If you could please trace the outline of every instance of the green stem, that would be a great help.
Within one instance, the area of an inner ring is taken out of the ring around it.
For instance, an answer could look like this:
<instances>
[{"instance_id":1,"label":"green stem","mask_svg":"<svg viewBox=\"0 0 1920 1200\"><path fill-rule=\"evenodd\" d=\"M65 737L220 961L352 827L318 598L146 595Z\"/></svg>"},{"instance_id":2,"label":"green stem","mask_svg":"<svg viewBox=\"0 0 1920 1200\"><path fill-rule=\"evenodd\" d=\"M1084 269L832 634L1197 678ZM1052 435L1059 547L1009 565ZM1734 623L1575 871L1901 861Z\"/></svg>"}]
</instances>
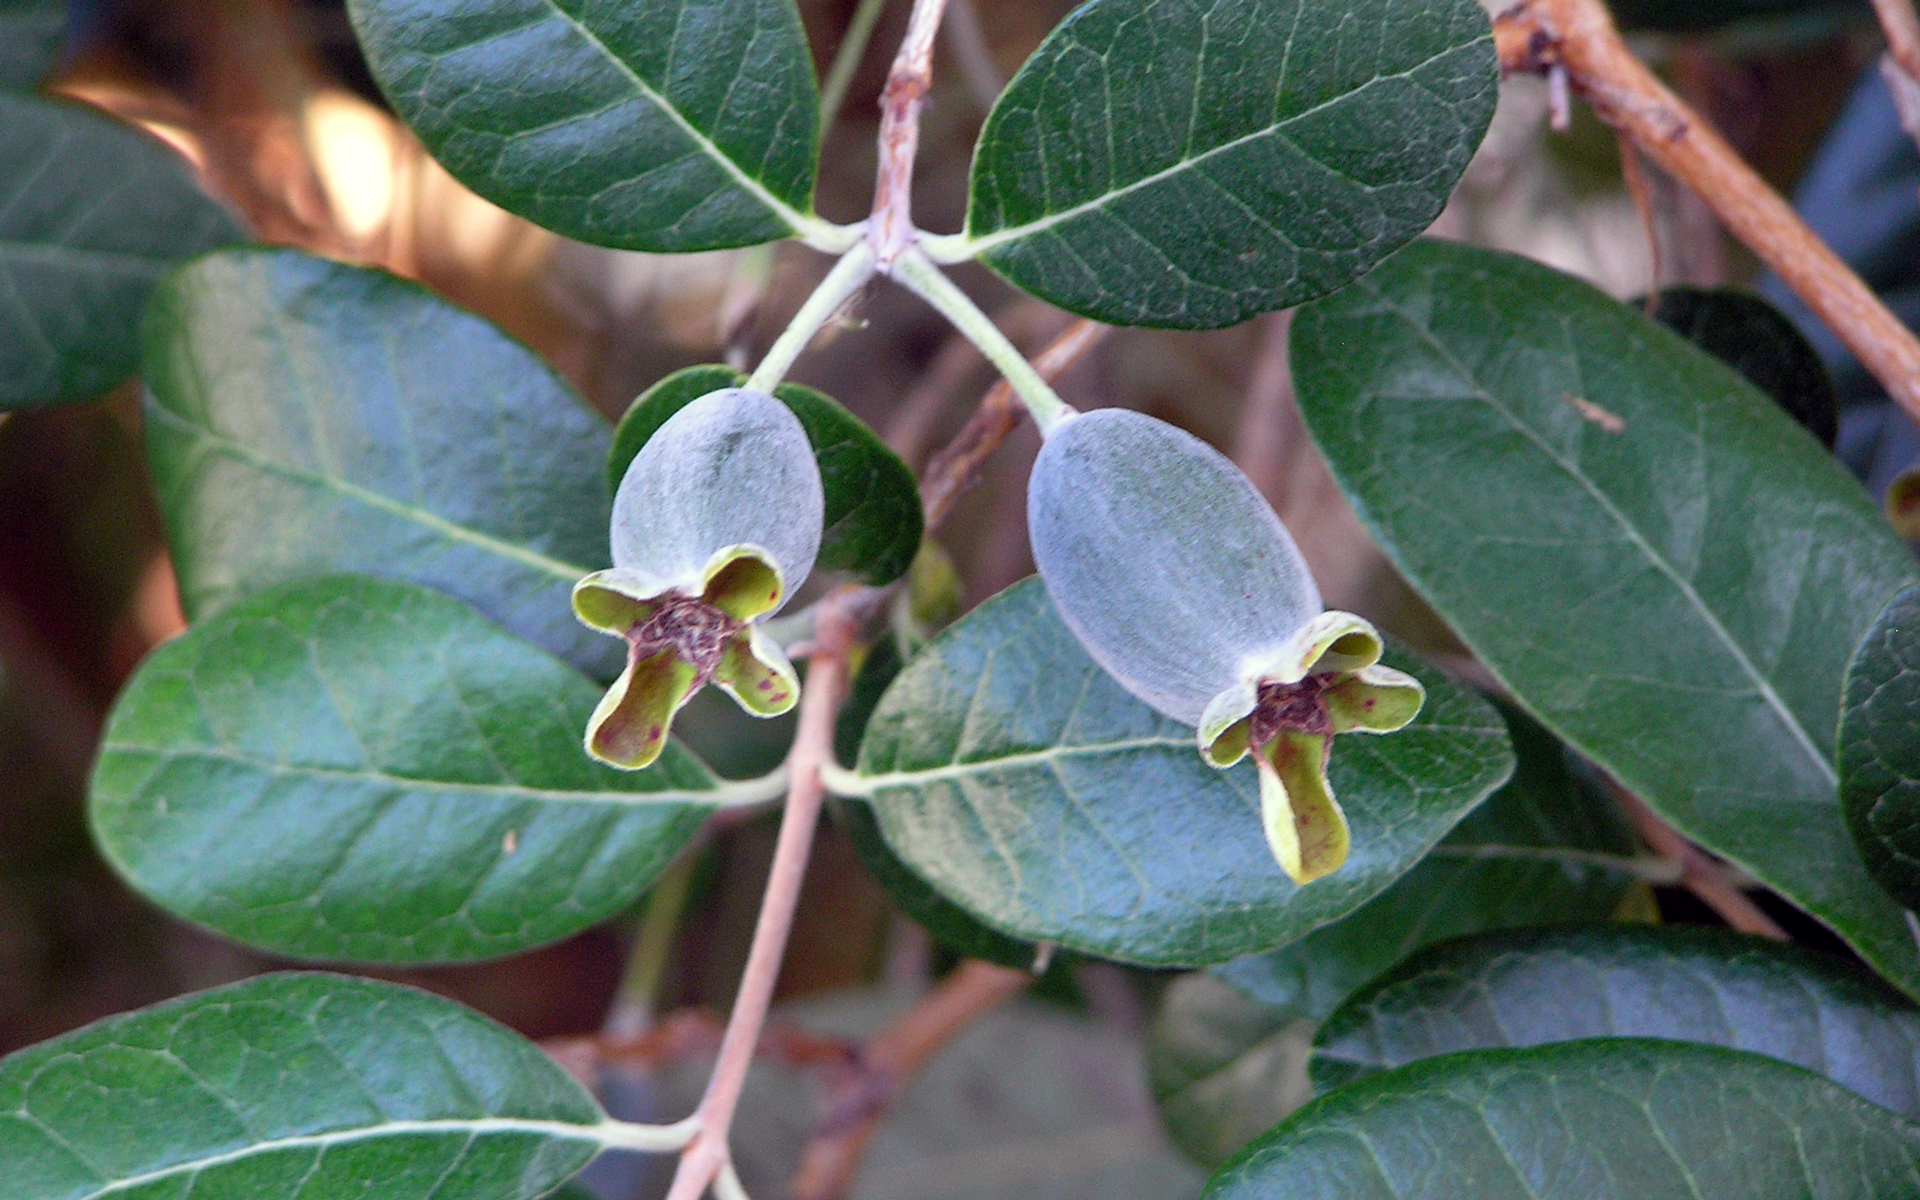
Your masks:
<instances>
[{"instance_id":1,"label":"green stem","mask_svg":"<svg viewBox=\"0 0 1920 1200\"><path fill-rule=\"evenodd\" d=\"M860 0L848 23L832 64L821 88L821 128L823 136L833 123L843 105L854 75L861 63L878 20L884 9L887 0Z\"/></svg>"},{"instance_id":2,"label":"green stem","mask_svg":"<svg viewBox=\"0 0 1920 1200\"><path fill-rule=\"evenodd\" d=\"M734 807L755 805L779 799L789 788L789 774L784 765L765 775L737 780L720 780L716 787L705 793L695 793L702 799L710 799L717 807Z\"/></svg>"},{"instance_id":3,"label":"green stem","mask_svg":"<svg viewBox=\"0 0 1920 1200\"><path fill-rule=\"evenodd\" d=\"M596 1134L604 1148L655 1153L679 1150L687 1145L699 1129L697 1117L689 1117L671 1125L648 1125L609 1119L588 1131Z\"/></svg>"},{"instance_id":4,"label":"green stem","mask_svg":"<svg viewBox=\"0 0 1920 1200\"><path fill-rule=\"evenodd\" d=\"M1052 389L1033 366L987 316L919 248L910 248L893 264L892 277L931 304L996 367L1025 406L1044 437L1074 412Z\"/></svg>"},{"instance_id":5,"label":"green stem","mask_svg":"<svg viewBox=\"0 0 1920 1200\"><path fill-rule=\"evenodd\" d=\"M605 1023L606 1033L622 1036L638 1035L652 1025L660 988L681 917L685 909L699 861L699 847L692 847L673 861L659 877L645 904L628 961Z\"/></svg>"},{"instance_id":6,"label":"green stem","mask_svg":"<svg viewBox=\"0 0 1920 1200\"><path fill-rule=\"evenodd\" d=\"M820 765L821 779L830 793L837 796L852 798L872 798L873 790L858 772L842 766L837 761L827 760Z\"/></svg>"},{"instance_id":7,"label":"green stem","mask_svg":"<svg viewBox=\"0 0 1920 1200\"><path fill-rule=\"evenodd\" d=\"M865 242L861 241L848 249L796 314L756 368L744 386L750 389L770 394L816 334L868 280L874 272L873 253Z\"/></svg>"}]
</instances>

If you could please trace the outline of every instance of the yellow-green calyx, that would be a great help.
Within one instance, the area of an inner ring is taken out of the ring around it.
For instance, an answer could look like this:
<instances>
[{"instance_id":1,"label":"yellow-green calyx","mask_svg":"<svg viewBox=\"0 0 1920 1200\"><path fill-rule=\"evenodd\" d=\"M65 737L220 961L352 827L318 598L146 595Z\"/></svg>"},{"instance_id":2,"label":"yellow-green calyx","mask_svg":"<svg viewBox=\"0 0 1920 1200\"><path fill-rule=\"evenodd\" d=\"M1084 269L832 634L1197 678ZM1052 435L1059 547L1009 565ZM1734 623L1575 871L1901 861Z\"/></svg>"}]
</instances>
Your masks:
<instances>
[{"instance_id":1,"label":"yellow-green calyx","mask_svg":"<svg viewBox=\"0 0 1920 1200\"><path fill-rule=\"evenodd\" d=\"M1378 664L1383 648L1379 635L1368 622L1351 614L1329 610L1308 621L1277 653L1247 665L1243 683L1215 697L1198 727L1202 754L1216 767L1227 768L1252 752L1259 774L1263 822L1268 842L1281 868L1302 886L1337 871L1347 859L1350 843L1348 824L1327 777L1334 735L1347 732L1392 733L1416 717L1424 701L1424 688L1409 675Z\"/></svg>"},{"instance_id":2,"label":"yellow-green calyx","mask_svg":"<svg viewBox=\"0 0 1920 1200\"><path fill-rule=\"evenodd\" d=\"M755 620L778 609L785 593L784 580L769 554L755 546L731 546L714 554L695 589L666 585L638 570L618 567L587 576L574 587L573 604L578 617L592 628L627 639L628 665L597 706L586 730L585 747L592 757L624 769L641 769L655 762L665 746L673 717L703 685L716 683L752 714L771 717L792 709L799 692L798 678L782 649L759 629Z\"/></svg>"}]
</instances>

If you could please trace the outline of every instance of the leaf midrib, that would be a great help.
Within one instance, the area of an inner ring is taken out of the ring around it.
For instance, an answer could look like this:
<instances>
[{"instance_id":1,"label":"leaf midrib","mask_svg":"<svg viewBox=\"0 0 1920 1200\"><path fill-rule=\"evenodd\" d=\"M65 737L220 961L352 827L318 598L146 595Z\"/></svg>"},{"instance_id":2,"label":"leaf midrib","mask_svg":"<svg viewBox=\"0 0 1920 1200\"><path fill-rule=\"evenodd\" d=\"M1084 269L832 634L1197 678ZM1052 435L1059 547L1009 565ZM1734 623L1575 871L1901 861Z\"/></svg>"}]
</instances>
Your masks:
<instances>
[{"instance_id":1,"label":"leaf midrib","mask_svg":"<svg viewBox=\"0 0 1920 1200\"><path fill-rule=\"evenodd\" d=\"M479 548L570 584L592 572L590 568L558 560L398 500L340 477L301 467L270 457L239 441L183 417L157 401L148 408L198 438L263 471L322 488L421 525L451 540Z\"/></svg>"},{"instance_id":2,"label":"leaf midrib","mask_svg":"<svg viewBox=\"0 0 1920 1200\"><path fill-rule=\"evenodd\" d=\"M1180 160L1158 171L1057 212L1021 225L1005 227L977 237L969 232L965 239L966 249L976 255L983 255L1008 242L1038 235L1059 224L1103 207L1120 198L1194 168L1212 158L1263 138L1282 135L1292 125L1349 100L1382 83L1408 78L1443 58L1479 43L1469 42L1449 49L1401 72L1375 76L1360 86L1314 105L1273 123Z\"/></svg>"},{"instance_id":3,"label":"leaf midrib","mask_svg":"<svg viewBox=\"0 0 1920 1200\"><path fill-rule=\"evenodd\" d=\"M470 1139L494 1133L531 1133L559 1140L583 1142L598 1148L609 1144L603 1130L618 1127L616 1123L604 1122L595 1125L513 1118L450 1119L390 1121L377 1125L256 1142L226 1152L185 1161L134 1176L104 1182L102 1186L74 1198L90 1200L135 1189L184 1174L198 1174L207 1170L261 1155L312 1148L323 1151L333 1146L413 1135L464 1134Z\"/></svg>"},{"instance_id":4,"label":"leaf midrib","mask_svg":"<svg viewBox=\"0 0 1920 1200\"><path fill-rule=\"evenodd\" d=\"M559 19L575 30L625 76L644 98L669 118L700 150L702 154L719 165L736 184L772 211L796 234L814 222L776 196L756 178L750 175L636 71L585 24L560 8L553 0L543 0L544 5Z\"/></svg>"},{"instance_id":5,"label":"leaf midrib","mask_svg":"<svg viewBox=\"0 0 1920 1200\"><path fill-rule=\"evenodd\" d=\"M1176 737L1149 737L1054 747L962 762L957 761L923 769L895 770L874 774L862 772L857 775L868 795L893 787L916 787L930 781L965 777L986 772L1051 766L1064 759L1163 747L1182 747L1200 755L1194 736ZM1498 732L1488 727L1424 724L1410 727L1406 733L1460 733L1490 736Z\"/></svg>"},{"instance_id":6,"label":"leaf midrib","mask_svg":"<svg viewBox=\"0 0 1920 1200\"><path fill-rule=\"evenodd\" d=\"M245 767L277 778L298 777L370 784L413 791L493 795L545 803L573 803L635 808L664 803L710 805L724 804L727 794L723 786L706 789L667 789L650 792L576 791L501 783L472 783L414 778L380 771L276 763L220 750L159 747L123 742L109 742L102 747L102 755L118 753L152 755L168 761L199 760Z\"/></svg>"},{"instance_id":7,"label":"leaf midrib","mask_svg":"<svg viewBox=\"0 0 1920 1200\"><path fill-rule=\"evenodd\" d=\"M1803 725L1692 585L1648 542L1639 530L1594 482L1550 447L1535 430L1481 385L1476 374L1459 361L1425 324L1416 319L1393 298L1369 284L1362 283L1454 371L1459 381L1539 450L1546 460L1581 487L1608 518L1612 519L1653 566L1672 583L1723 648L1729 652L1763 701L1773 710L1830 786L1837 786L1838 776L1832 761L1820 751Z\"/></svg>"}]
</instances>

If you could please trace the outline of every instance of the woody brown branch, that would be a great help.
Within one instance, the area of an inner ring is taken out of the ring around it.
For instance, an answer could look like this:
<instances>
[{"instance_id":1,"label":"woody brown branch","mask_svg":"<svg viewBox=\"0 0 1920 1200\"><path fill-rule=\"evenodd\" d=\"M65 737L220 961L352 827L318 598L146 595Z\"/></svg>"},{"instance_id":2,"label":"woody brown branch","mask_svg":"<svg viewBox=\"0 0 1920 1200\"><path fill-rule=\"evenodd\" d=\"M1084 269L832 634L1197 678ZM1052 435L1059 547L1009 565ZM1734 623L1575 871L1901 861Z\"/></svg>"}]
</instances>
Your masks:
<instances>
[{"instance_id":1,"label":"woody brown branch","mask_svg":"<svg viewBox=\"0 0 1920 1200\"><path fill-rule=\"evenodd\" d=\"M1646 802L1613 780L1608 780L1608 789L1649 848L1660 857L1680 867L1680 883L1736 930L1780 941L1790 941L1789 934L1731 881L1722 865L1667 824Z\"/></svg>"},{"instance_id":2,"label":"woody brown branch","mask_svg":"<svg viewBox=\"0 0 1920 1200\"><path fill-rule=\"evenodd\" d=\"M1640 151L1704 200L1724 226L1782 278L1861 361L1905 410L1920 420L1920 343L1845 264L1827 247L1711 126L1669 91L1627 48L1602 0L1525 0L1495 20L1495 41L1502 67L1509 73L1543 73L1559 67L1600 116L1627 134Z\"/></svg>"},{"instance_id":3,"label":"woody brown branch","mask_svg":"<svg viewBox=\"0 0 1920 1200\"><path fill-rule=\"evenodd\" d=\"M827 1112L807 1145L791 1191L792 1200L843 1200L850 1192L867 1145L909 1081L925 1062L976 1019L1023 991L1034 978L1028 972L968 959L909 1011L873 1039L862 1051L856 1071L835 1088Z\"/></svg>"}]
</instances>

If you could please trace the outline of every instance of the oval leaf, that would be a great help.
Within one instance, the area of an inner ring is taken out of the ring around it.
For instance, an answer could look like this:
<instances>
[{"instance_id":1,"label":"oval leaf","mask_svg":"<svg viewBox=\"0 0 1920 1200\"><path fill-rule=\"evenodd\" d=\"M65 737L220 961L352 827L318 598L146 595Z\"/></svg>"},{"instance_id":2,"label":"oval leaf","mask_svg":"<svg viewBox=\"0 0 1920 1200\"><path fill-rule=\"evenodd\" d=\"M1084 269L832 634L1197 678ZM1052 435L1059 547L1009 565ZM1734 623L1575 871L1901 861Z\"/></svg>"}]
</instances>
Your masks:
<instances>
[{"instance_id":1,"label":"oval leaf","mask_svg":"<svg viewBox=\"0 0 1920 1200\"><path fill-rule=\"evenodd\" d=\"M602 1148L603 1114L592 1098L537 1047L502 1026L444 999L392 984L320 974L266 975L106 1020L0 1060L0 1152L10 1200L94 1200L109 1197L245 1197L249 1200L354 1200L377 1178L380 1200L533 1200L581 1168Z\"/></svg>"},{"instance_id":2,"label":"oval leaf","mask_svg":"<svg viewBox=\"0 0 1920 1200\"><path fill-rule=\"evenodd\" d=\"M1513 777L1462 821L1426 858L1379 896L1346 917L1278 950L1241 959L1179 981L1170 990L1156 1019L1148 1050L1152 1079L1163 1118L1181 1147L1203 1164L1217 1165L1311 1096L1305 1069L1314 1026L1359 987L1421 946L1466 933L1546 922L1603 920L1615 912L1639 872L1634 835L1611 800L1570 770L1564 747L1530 718L1503 705L1517 760Z\"/></svg>"},{"instance_id":3,"label":"oval leaf","mask_svg":"<svg viewBox=\"0 0 1920 1200\"><path fill-rule=\"evenodd\" d=\"M1789 1196L1817 1196L1824 1200L1880 1200L1920 1192L1920 1129L1817 1075L1760 1055L1677 1042L1602 1039L1520 1051L1488 1051L1446 1056L1361 1081L1310 1104L1215 1175L1202 1200L1522 1200L1775 1200Z\"/></svg>"},{"instance_id":4,"label":"oval leaf","mask_svg":"<svg viewBox=\"0 0 1920 1200\"><path fill-rule=\"evenodd\" d=\"M1250 763L1224 773L1204 764L1191 729L1162 717L1127 693L1088 658L1054 612L1038 580L1027 580L988 602L929 644L891 685L868 727L858 763L888 844L913 871L967 911L1004 933L1122 960L1160 965L1205 964L1284 944L1352 910L1393 882L1511 772L1505 729L1489 706L1429 671L1418 672L1430 695L1421 716L1400 734L1347 738L1333 756L1331 778L1353 828L1353 856L1338 874L1300 889L1277 867L1260 831L1257 783Z\"/></svg>"},{"instance_id":5,"label":"oval leaf","mask_svg":"<svg viewBox=\"0 0 1920 1200\"><path fill-rule=\"evenodd\" d=\"M1758 295L1733 289L1673 287L1658 292L1652 317L1734 368L1743 378L1770 396L1799 423L1831 450L1838 433L1838 408L1832 380L1816 349L1787 317Z\"/></svg>"},{"instance_id":6,"label":"oval leaf","mask_svg":"<svg viewBox=\"0 0 1920 1200\"><path fill-rule=\"evenodd\" d=\"M1916 575L1914 560L1852 478L1770 401L1723 364L1581 282L1519 257L1431 242L1411 248L1350 290L1302 311L1293 344L1302 411L1346 492L1397 565L1528 708L1694 839L1738 863L1831 926L1908 991L1920 990L1920 955L1900 913L1866 873L1835 801L1834 743L1843 667L1878 610Z\"/></svg>"},{"instance_id":7,"label":"oval leaf","mask_svg":"<svg viewBox=\"0 0 1920 1200\"><path fill-rule=\"evenodd\" d=\"M1848 670L1839 738L1840 795L1850 829L1870 872L1907 910L1920 909L1920 586L1901 593L1884 610L1863 639Z\"/></svg>"},{"instance_id":8,"label":"oval leaf","mask_svg":"<svg viewBox=\"0 0 1920 1200\"><path fill-rule=\"evenodd\" d=\"M253 945L295 957L406 963L473 959L515 952L566 936L626 907L645 889L719 799L714 779L691 755L671 744L654 768L627 774L589 761L579 743L600 690L564 664L505 633L456 600L410 585L340 575L296 583L237 604L157 650L142 666L114 709L93 780L91 821L106 856L137 889L171 911Z\"/></svg>"},{"instance_id":9,"label":"oval leaf","mask_svg":"<svg viewBox=\"0 0 1920 1200\"><path fill-rule=\"evenodd\" d=\"M10 300L0 307L0 409L31 407L95 396L123 380L138 364L140 310L159 280L181 262L212 247L240 240L242 231L223 209L198 189L188 164L158 140L76 103L0 93L0 285ZM12 21L0 21L0 47L12 46Z\"/></svg>"},{"instance_id":10,"label":"oval leaf","mask_svg":"<svg viewBox=\"0 0 1920 1200\"><path fill-rule=\"evenodd\" d=\"M350 0L348 10L371 71L396 110L453 176L495 204L569 237L600 245L664 253L747 245L782 238L808 223L818 143L819 106L811 59L793 0L672 0L643 4L562 5L553 0Z\"/></svg>"},{"instance_id":11,"label":"oval leaf","mask_svg":"<svg viewBox=\"0 0 1920 1200\"><path fill-rule=\"evenodd\" d=\"M1327 1020L1319 1033L1311 1071L1316 1090L1329 1091L1354 1079L1438 1055L1476 1049L1518 1048L1598 1037L1646 1037L1695 1042L1766 1054L1817 1072L1884 1107L1911 1117L1920 1116L1920 1008L1867 972L1848 962L1768 940L1717 929L1617 925L1500 932L1433 945L1355 994Z\"/></svg>"},{"instance_id":12,"label":"oval leaf","mask_svg":"<svg viewBox=\"0 0 1920 1200\"><path fill-rule=\"evenodd\" d=\"M1254 0L1226 7L1179 0L1095 0L1077 10L1041 45L1000 97L982 131L974 160L968 223L971 250L1014 284L1063 307L1109 323L1185 328L1223 327L1342 287L1423 230L1436 218L1487 128L1497 92L1497 67L1487 17L1476 0L1360 0L1336 5L1304 0Z\"/></svg>"},{"instance_id":13,"label":"oval leaf","mask_svg":"<svg viewBox=\"0 0 1920 1200\"><path fill-rule=\"evenodd\" d=\"M847 572L873 587L890 583L905 572L921 544L923 513L913 472L870 428L829 396L803 385L789 383L776 386L774 393L798 417L814 449L825 493L825 524L815 569ZM652 385L631 405L617 427L608 461L608 476L616 490L633 458L665 421L689 403L713 391L742 386L747 376L723 365L699 365L678 370Z\"/></svg>"},{"instance_id":14,"label":"oval leaf","mask_svg":"<svg viewBox=\"0 0 1920 1200\"><path fill-rule=\"evenodd\" d=\"M25 90L33 88L58 60L67 22L66 0L0 0L0 89Z\"/></svg>"},{"instance_id":15,"label":"oval leaf","mask_svg":"<svg viewBox=\"0 0 1920 1200\"><path fill-rule=\"evenodd\" d=\"M574 581L608 562L609 495L600 472L609 441L608 426L533 354L490 324L384 272L347 266L288 250L249 249L208 256L170 279L155 297L145 330L149 453L187 614L197 620L252 592L293 578L348 571L418 582L464 599L509 629L592 670L612 674L621 647L575 621L568 598Z\"/></svg>"}]
</instances>

